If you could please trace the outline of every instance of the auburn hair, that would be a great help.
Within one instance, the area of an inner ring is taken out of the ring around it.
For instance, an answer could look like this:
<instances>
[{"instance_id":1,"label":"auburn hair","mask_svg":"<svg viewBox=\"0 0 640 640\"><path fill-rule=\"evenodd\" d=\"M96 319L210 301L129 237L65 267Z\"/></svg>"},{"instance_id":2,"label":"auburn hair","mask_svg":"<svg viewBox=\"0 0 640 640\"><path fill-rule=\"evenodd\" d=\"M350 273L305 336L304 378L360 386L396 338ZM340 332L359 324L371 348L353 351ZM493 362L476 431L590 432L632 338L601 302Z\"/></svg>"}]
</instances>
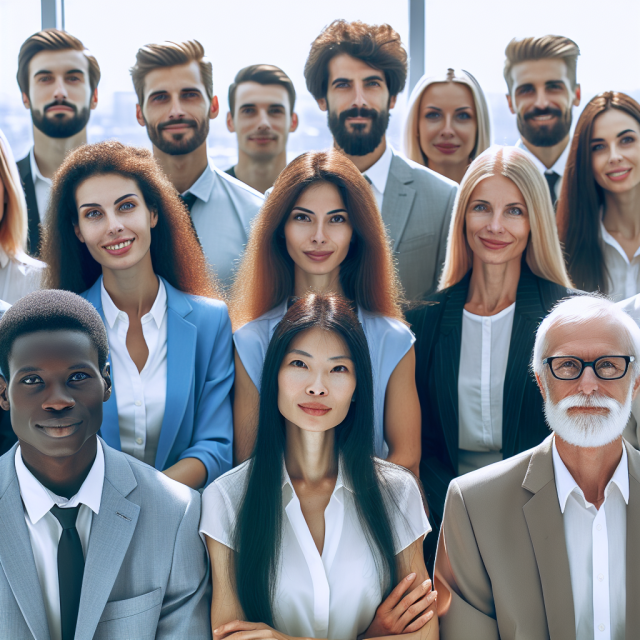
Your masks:
<instances>
[{"instance_id":1,"label":"auburn hair","mask_svg":"<svg viewBox=\"0 0 640 640\"><path fill-rule=\"evenodd\" d=\"M280 304L294 293L294 263L287 250L284 234L284 226L301 194L312 185L330 183L338 188L353 228L353 237L348 254L340 268L340 282L346 297L365 310L403 320L401 305L402 297L388 237L371 188L358 169L341 151L332 149L328 151L307 152L294 159L281 173L253 224L248 244L231 291L230 314L235 329L259 317Z\"/></svg>"},{"instance_id":2,"label":"auburn hair","mask_svg":"<svg viewBox=\"0 0 640 640\"><path fill-rule=\"evenodd\" d=\"M102 273L102 267L90 254L86 246L75 235L74 226L79 223L75 197L78 186L91 177L114 174L133 180L139 187L147 207L158 214L158 222L152 230L150 251L154 272L168 281L172 286L186 293L217 299L221 298L217 284L211 276L204 254L196 236L189 214L172 184L165 175L149 150L125 145L115 141L106 141L95 144L81 146L70 152L54 175L41 250L42 258L48 265L45 274L45 287L81 293L91 287Z\"/></svg>"}]
</instances>

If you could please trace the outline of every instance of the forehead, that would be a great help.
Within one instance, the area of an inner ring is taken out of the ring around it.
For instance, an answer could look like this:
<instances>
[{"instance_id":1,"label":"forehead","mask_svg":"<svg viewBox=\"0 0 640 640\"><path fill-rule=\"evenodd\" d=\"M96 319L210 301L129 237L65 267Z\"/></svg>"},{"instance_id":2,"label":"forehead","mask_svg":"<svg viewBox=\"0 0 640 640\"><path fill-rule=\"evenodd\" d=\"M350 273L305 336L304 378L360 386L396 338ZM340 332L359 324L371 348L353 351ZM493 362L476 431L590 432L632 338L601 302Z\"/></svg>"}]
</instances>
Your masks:
<instances>
[{"instance_id":1,"label":"forehead","mask_svg":"<svg viewBox=\"0 0 640 640\"><path fill-rule=\"evenodd\" d=\"M244 104L265 105L270 105L277 104L282 105L288 109L290 108L289 96L286 89L282 85L272 84L263 85L256 82L250 81L239 84L236 89L236 95L235 99L236 109Z\"/></svg>"},{"instance_id":2,"label":"forehead","mask_svg":"<svg viewBox=\"0 0 640 640\"><path fill-rule=\"evenodd\" d=\"M349 350L342 337L331 331L318 328L313 328L298 334L290 343L289 350L296 349L304 351L308 353L316 359L320 360L324 360L338 356L350 356Z\"/></svg>"},{"instance_id":3,"label":"forehead","mask_svg":"<svg viewBox=\"0 0 640 640\"><path fill-rule=\"evenodd\" d=\"M339 54L331 59L328 66L329 74L329 84L336 78L345 78L350 79L367 77L372 76L379 76L382 80L386 82L384 72L378 69L372 67L360 59L351 56L347 54Z\"/></svg>"},{"instance_id":4,"label":"forehead","mask_svg":"<svg viewBox=\"0 0 640 640\"><path fill-rule=\"evenodd\" d=\"M132 179L116 174L104 174L90 177L78 185L76 192L76 204L85 203L107 204L112 203L119 197L132 193L142 197L141 191L137 183Z\"/></svg>"},{"instance_id":5,"label":"forehead","mask_svg":"<svg viewBox=\"0 0 640 640\"><path fill-rule=\"evenodd\" d=\"M51 331L45 330L27 333L20 336L13 343L9 357L10 372L28 366L44 370L65 369L80 362L89 362L98 367L98 351L88 335L82 331L61 329Z\"/></svg>"},{"instance_id":6,"label":"forehead","mask_svg":"<svg viewBox=\"0 0 640 640\"><path fill-rule=\"evenodd\" d=\"M342 208L345 206L339 190L333 183L327 182L319 182L310 186L303 191L297 200L295 204L313 210L321 208L325 208L329 210L337 208Z\"/></svg>"},{"instance_id":7,"label":"forehead","mask_svg":"<svg viewBox=\"0 0 640 640\"><path fill-rule=\"evenodd\" d=\"M462 107L474 107L473 94L468 86L458 82L440 82L429 85L422 95L421 103L421 107L434 106L440 108L446 108L450 107L456 109Z\"/></svg>"},{"instance_id":8,"label":"forehead","mask_svg":"<svg viewBox=\"0 0 640 640\"><path fill-rule=\"evenodd\" d=\"M37 73L44 70L56 73L65 73L72 70L80 70L88 74L89 66L88 60L83 52L75 50L70 49L58 51L42 51L36 54L31 60L29 64L29 72L32 77Z\"/></svg>"},{"instance_id":9,"label":"forehead","mask_svg":"<svg viewBox=\"0 0 640 640\"><path fill-rule=\"evenodd\" d=\"M154 92L163 91L171 92L189 88L199 88L205 96L207 94L201 77L200 66L196 60L189 63L168 67L160 67L152 70L145 76L144 83L144 93L145 97Z\"/></svg>"},{"instance_id":10,"label":"forehead","mask_svg":"<svg viewBox=\"0 0 640 640\"><path fill-rule=\"evenodd\" d=\"M483 179L474 189L469 200L485 200L492 203L507 202L511 203L516 202L524 203L524 199L521 192L512 180L502 175L498 174Z\"/></svg>"},{"instance_id":11,"label":"forehead","mask_svg":"<svg viewBox=\"0 0 640 640\"><path fill-rule=\"evenodd\" d=\"M609 316L594 318L578 323L552 324L549 328L547 334L547 356L562 355L575 355L589 361L602 355L637 355L627 353L628 349L625 338L628 334L625 326L618 320Z\"/></svg>"},{"instance_id":12,"label":"forehead","mask_svg":"<svg viewBox=\"0 0 640 640\"><path fill-rule=\"evenodd\" d=\"M594 122L592 136L595 138L614 137L621 132L630 129L637 132L640 130L640 123L634 118L625 112L619 109L612 108L603 113L596 118Z\"/></svg>"},{"instance_id":13,"label":"forehead","mask_svg":"<svg viewBox=\"0 0 640 640\"><path fill-rule=\"evenodd\" d=\"M545 58L547 59L525 61L512 66L511 73L514 89L525 84L542 85L547 82L554 81L561 81L570 86L570 81L568 75L568 69L564 60L560 58Z\"/></svg>"}]
</instances>

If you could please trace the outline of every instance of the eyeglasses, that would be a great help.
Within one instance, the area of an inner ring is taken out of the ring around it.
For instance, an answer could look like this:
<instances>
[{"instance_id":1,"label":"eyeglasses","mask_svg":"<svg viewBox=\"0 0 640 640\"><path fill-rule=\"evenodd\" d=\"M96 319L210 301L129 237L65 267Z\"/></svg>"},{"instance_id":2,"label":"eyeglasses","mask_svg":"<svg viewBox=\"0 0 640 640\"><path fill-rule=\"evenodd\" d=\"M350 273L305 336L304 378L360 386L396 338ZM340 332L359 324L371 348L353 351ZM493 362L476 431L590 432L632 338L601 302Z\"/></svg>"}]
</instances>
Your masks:
<instances>
[{"instance_id":1,"label":"eyeglasses","mask_svg":"<svg viewBox=\"0 0 640 640\"><path fill-rule=\"evenodd\" d=\"M576 356L557 356L545 358L543 364L548 365L554 377L561 380L574 380L580 378L586 366L591 367L597 377L603 380L615 380L623 378L626 374L628 369L629 363L635 361L635 356L612 356L606 355L598 358L591 362L587 362Z\"/></svg>"}]
</instances>

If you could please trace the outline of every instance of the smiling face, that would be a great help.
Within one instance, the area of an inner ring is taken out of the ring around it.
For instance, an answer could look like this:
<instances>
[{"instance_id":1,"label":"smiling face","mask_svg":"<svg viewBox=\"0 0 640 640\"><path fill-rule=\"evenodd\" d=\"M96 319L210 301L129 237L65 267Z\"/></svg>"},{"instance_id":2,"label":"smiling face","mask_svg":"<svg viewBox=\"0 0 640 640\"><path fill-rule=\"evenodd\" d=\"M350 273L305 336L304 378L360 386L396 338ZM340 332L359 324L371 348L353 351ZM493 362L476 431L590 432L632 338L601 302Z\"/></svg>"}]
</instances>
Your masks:
<instances>
[{"instance_id":1,"label":"smiling face","mask_svg":"<svg viewBox=\"0 0 640 640\"><path fill-rule=\"evenodd\" d=\"M76 191L76 205L78 213L78 223L73 226L78 239L85 244L91 255L104 269L119 270L128 269L138 264L144 259L150 259L151 229L156 226L158 219L157 213L148 209L139 186L134 180L115 174L105 174L91 177L80 184Z\"/></svg>"},{"instance_id":2,"label":"smiling face","mask_svg":"<svg viewBox=\"0 0 640 640\"><path fill-rule=\"evenodd\" d=\"M321 432L330 430L341 424L347 415L356 386L356 378L354 366L350 353L345 343L337 334L321 329L311 329L296 336L292 341L278 373L278 407L286 422L306 431Z\"/></svg>"},{"instance_id":3,"label":"smiling face","mask_svg":"<svg viewBox=\"0 0 640 640\"><path fill-rule=\"evenodd\" d=\"M339 190L334 184L323 182L309 187L300 195L285 224L284 229L287 250L295 265L295 269L311 275L326 275L331 274L337 276L340 266L348 254L353 233L351 223Z\"/></svg>"},{"instance_id":4,"label":"smiling face","mask_svg":"<svg viewBox=\"0 0 640 640\"><path fill-rule=\"evenodd\" d=\"M467 241L474 255L474 265L477 260L486 264L503 264L520 259L527 246L530 232L529 214L522 193L511 180L501 175L494 175L483 180L476 186L470 197L465 216Z\"/></svg>"},{"instance_id":5,"label":"smiling face","mask_svg":"<svg viewBox=\"0 0 640 640\"><path fill-rule=\"evenodd\" d=\"M618 193L625 192L637 186L640 182L640 123L634 118L622 110L613 108L603 113L596 118L593 124L593 130L591 144L591 157L593 174L597 184L607 191Z\"/></svg>"}]
</instances>

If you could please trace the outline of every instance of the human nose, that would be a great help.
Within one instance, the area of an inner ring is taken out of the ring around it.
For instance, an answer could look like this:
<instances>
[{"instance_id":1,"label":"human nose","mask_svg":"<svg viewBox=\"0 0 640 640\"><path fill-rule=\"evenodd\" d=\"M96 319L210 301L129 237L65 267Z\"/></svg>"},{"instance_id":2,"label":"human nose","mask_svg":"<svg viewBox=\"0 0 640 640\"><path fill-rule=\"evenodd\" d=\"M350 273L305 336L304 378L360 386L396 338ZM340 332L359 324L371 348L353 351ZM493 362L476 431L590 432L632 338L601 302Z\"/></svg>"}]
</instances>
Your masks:
<instances>
[{"instance_id":1,"label":"human nose","mask_svg":"<svg viewBox=\"0 0 640 640\"><path fill-rule=\"evenodd\" d=\"M354 83L354 94L353 107L360 107L367 106L367 103L364 91L364 86L360 83Z\"/></svg>"},{"instance_id":2,"label":"human nose","mask_svg":"<svg viewBox=\"0 0 640 640\"><path fill-rule=\"evenodd\" d=\"M582 374L578 380L578 391L582 392L585 395L590 395L598 391L599 387L599 380L595 374L595 372L592 367L584 367Z\"/></svg>"},{"instance_id":3,"label":"human nose","mask_svg":"<svg viewBox=\"0 0 640 640\"><path fill-rule=\"evenodd\" d=\"M492 215L486 227L493 233L502 233L504 230L501 213L498 209Z\"/></svg>"},{"instance_id":4,"label":"human nose","mask_svg":"<svg viewBox=\"0 0 640 640\"><path fill-rule=\"evenodd\" d=\"M440 135L444 138L450 139L450 138L454 137L455 133L453 129L453 121L451 115L446 115L443 122L443 127L441 131L440 130Z\"/></svg>"},{"instance_id":5,"label":"human nose","mask_svg":"<svg viewBox=\"0 0 640 640\"><path fill-rule=\"evenodd\" d=\"M66 100L68 96L68 93L62 77L58 77L55 84L54 91L54 96L53 96L56 101Z\"/></svg>"},{"instance_id":6,"label":"human nose","mask_svg":"<svg viewBox=\"0 0 640 640\"><path fill-rule=\"evenodd\" d=\"M619 149L618 145L614 143L610 146L609 153L609 158L608 163L614 165L619 164L623 159Z\"/></svg>"},{"instance_id":7,"label":"human nose","mask_svg":"<svg viewBox=\"0 0 640 640\"><path fill-rule=\"evenodd\" d=\"M317 397L319 396L324 397L328 395L328 390L323 380L323 375L319 371L315 378L308 386L306 390L307 395Z\"/></svg>"},{"instance_id":8,"label":"human nose","mask_svg":"<svg viewBox=\"0 0 640 640\"><path fill-rule=\"evenodd\" d=\"M315 224L313 228L313 234L311 240L313 243L320 244L326 244L326 235L324 231L323 225L321 222Z\"/></svg>"},{"instance_id":9,"label":"human nose","mask_svg":"<svg viewBox=\"0 0 640 640\"><path fill-rule=\"evenodd\" d=\"M171 98L169 115L169 119L179 119L184 117L185 113L184 109L182 109L182 105L180 99L176 96Z\"/></svg>"},{"instance_id":10,"label":"human nose","mask_svg":"<svg viewBox=\"0 0 640 640\"><path fill-rule=\"evenodd\" d=\"M108 221L108 233L111 235L115 235L122 232L124 228L123 224L117 215L113 212L106 212L106 217Z\"/></svg>"},{"instance_id":11,"label":"human nose","mask_svg":"<svg viewBox=\"0 0 640 640\"><path fill-rule=\"evenodd\" d=\"M534 106L535 107L541 110L548 108L549 102L545 89L541 88L536 91L536 98Z\"/></svg>"},{"instance_id":12,"label":"human nose","mask_svg":"<svg viewBox=\"0 0 640 640\"><path fill-rule=\"evenodd\" d=\"M68 388L64 382L56 383L48 385L49 392L43 401L42 408L49 411L61 411L75 407L75 402L69 392Z\"/></svg>"},{"instance_id":13,"label":"human nose","mask_svg":"<svg viewBox=\"0 0 640 640\"><path fill-rule=\"evenodd\" d=\"M259 117L258 128L263 130L271 128L271 124L269 120L268 114L266 109L259 110Z\"/></svg>"}]
</instances>

